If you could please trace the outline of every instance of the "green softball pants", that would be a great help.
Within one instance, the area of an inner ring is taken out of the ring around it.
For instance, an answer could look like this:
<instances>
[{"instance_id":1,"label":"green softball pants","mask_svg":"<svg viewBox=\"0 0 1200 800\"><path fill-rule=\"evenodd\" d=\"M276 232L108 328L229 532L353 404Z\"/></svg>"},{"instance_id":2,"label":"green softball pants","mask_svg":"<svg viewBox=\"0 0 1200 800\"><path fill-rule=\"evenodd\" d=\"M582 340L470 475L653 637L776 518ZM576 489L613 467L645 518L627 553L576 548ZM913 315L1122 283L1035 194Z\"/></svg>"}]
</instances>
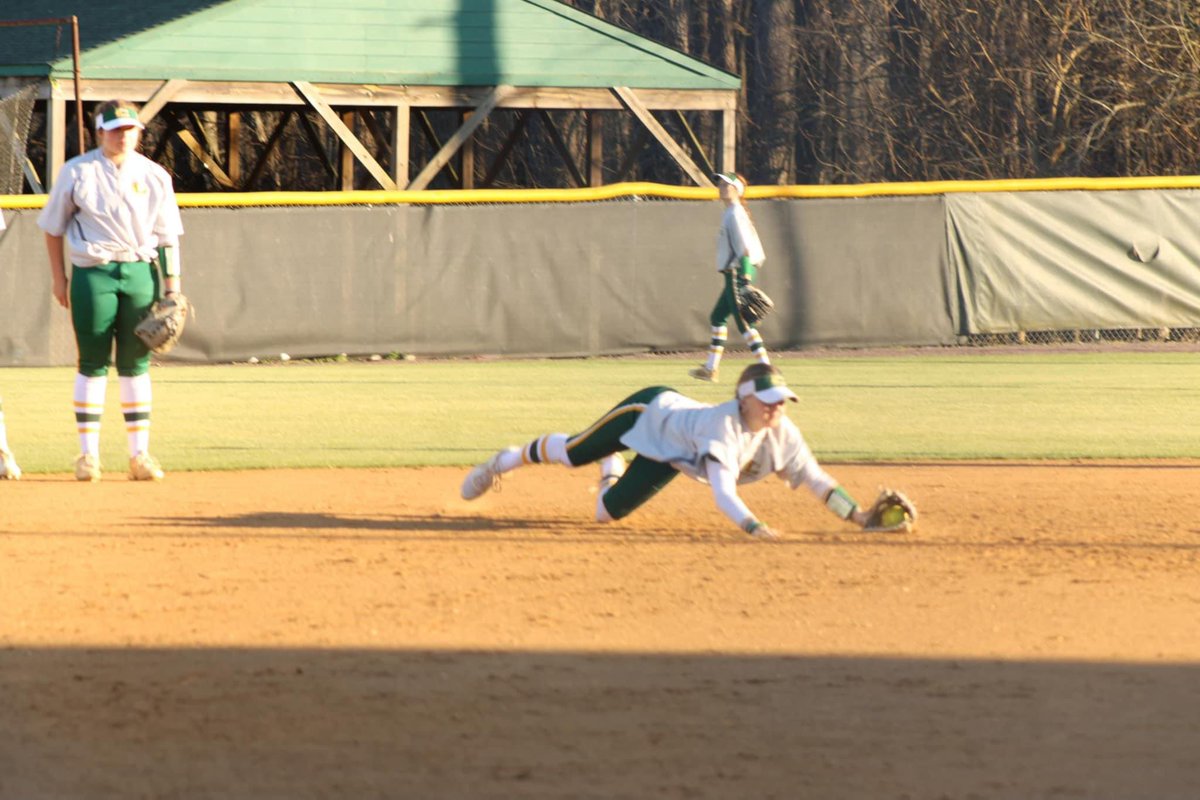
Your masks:
<instances>
[{"instance_id":1,"label":"green softball pants","mask_svg":"<svg viewBox=\"0 0 1200 800\"><path fill-rule=\"evenodd\" d=\"M606 456L628 449L619 439L634 426L647 404L661 393L674 390L663 386L644 388L628 396L585 430L570 437L566 443L567 457L574 467L596 462ZM673 466L647 458L638 454L628 466L624 474L604 495L603 502L612 519L621 519L634 511L658 493L679 474Z\"/></svg>"},{"instance_id":2,"label":"green softball pants","mask_svg":"<svg viewBox=\"0 0 1200 800\"><path fill-rule=\"evenodd\" d=\"M146 373L149 367L149 349L134 335L134 330L159 294L159 281L157 273L148 262L111 262L94 267L73 267L70 286L71 315L79 354L78 372L88 377L106 376L112 361L113 343L116 342L116 364L119 375L130 377Z\"/></svg>"},{"instance_id":3,"label":"green softball pants","mask_svg":"<svg viewBox=\"0 0 1200 800\"><path fill-rule=\"evenodd\" d=\"M736 293L738 288L745 286L752 282L749 277L741 275L736 270L731 269L723 271L724 287L710 315L710 322L713 328L723 326L731 315L739 332L743 334L749 329L737 311Z\"/></svg>"}]
</instances>

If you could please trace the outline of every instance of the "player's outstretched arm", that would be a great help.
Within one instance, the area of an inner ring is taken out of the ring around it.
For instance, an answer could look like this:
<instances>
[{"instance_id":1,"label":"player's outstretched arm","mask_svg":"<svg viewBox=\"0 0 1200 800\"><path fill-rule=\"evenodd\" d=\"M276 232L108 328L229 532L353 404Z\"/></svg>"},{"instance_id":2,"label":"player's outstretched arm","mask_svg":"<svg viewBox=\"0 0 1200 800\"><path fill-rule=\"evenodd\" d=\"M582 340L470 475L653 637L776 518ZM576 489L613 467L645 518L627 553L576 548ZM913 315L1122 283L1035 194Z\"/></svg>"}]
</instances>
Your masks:
<instances>
[{"instance_id":1,"label":"player's outstretched arm","mask_svg":"<svg viewBox=\"0 0 1200 800\"><path fill-rule=\"evenodd\" d=\"M758 518L737 494L737 473L714 459L710 458L707 463L706 475L718 508L744 532L756 538L763 539L776 539L779 533Z\"/></svg>"}]
</instances>

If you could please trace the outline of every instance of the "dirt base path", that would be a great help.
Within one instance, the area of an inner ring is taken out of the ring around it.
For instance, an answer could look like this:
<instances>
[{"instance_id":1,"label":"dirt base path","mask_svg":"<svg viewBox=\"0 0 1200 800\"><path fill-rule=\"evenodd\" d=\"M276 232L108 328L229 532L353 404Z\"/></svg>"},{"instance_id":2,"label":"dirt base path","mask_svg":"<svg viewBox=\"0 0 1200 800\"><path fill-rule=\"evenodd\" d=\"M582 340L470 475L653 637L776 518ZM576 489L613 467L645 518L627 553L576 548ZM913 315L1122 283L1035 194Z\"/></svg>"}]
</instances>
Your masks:
<instances>
[{"instance_id":1,"label":"dirt base path","mask_svg":"<svg viewBox=\"0 0 1200 800\"><path fill-rule=\"evenodd\" d=\"M162 485L133 484L115 476L93 486L50 475L0 485L0 798L337 798L448 797L1195 798L1200 770L1200 463L1040 465L832 465L832 471L862 500L884 483L909 491L924 513L918 530L906 536L866 536L838 522L808 495L772 481L746 488L746 501L786 535L777 543L754 543L730 528L702 486L680 479L629 521L607 526L591 523L593 470L527 469L508 477L501 492L467 505L456 497L462 469L172 474Z\"/></svg>"}]
</instances>

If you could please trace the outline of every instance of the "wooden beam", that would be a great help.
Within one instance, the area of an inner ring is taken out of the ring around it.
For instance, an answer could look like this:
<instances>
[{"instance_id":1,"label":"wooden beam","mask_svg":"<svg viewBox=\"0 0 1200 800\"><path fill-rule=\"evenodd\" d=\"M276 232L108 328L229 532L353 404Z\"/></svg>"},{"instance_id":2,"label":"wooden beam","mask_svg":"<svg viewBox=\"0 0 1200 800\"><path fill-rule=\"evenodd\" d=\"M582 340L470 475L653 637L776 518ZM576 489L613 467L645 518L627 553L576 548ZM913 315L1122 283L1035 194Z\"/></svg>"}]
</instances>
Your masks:
<instances>
[{"instance_id":1,"label":"wooden beam","mask_svg":"<svg viewBox=\"0 0 1200 800\"><path fill-rule=\"evenodd\" d=\"M292 81L291 85L299 96L320 115L351 152L384 189L395 190L397 185L375 159L344 124L313 84L303 81Z\"/></svg>"},{"instance_id":2,"label":"wooden beam","mask_svg":"<svg viewBox=\"0 0 1200 800\"><path fill-rule=\"evenodd\" d=\"M694 182L699 186L711 188L713 184L707 175L700 169L654 117L650 111L632 90L626 87L613 87L612 91L622 102L628 110L632 112Z\"/></svg>"},{"instance_id":3,"label":"wooden beam","mask_svg":"<svg viewBox=\"0 0 1200 800\"><path fill-rule=\"evenodd\" d=\"M147 125L160 112L162 108L186 86L189 81L182 79L171 79L163 82L142 106L138 115L140 121Z\"/></svg>"},{"instance_id":4,"label":"wooden beam","mask_svg":"<svg viewBox=\"0 0 1200 800\"><path fill-rule=\"evenodd\" d=\"M498 85L492 89L487 98L475 108L461 127L450 137L442 148L409 185L408 189L414 191L423 190L454 155L504 97L512 92L512 86Z\"/></svg>"},{"instance_id":5,"label":"wooden beam","mask_svg":"<svg viewBox=\"0 0 1200 800\"><path fill-rule=\"evenodd\" d=\"M498 176L499 172L506 163L513 148L526 127L531 117L531 110L520 110L518 114L517 120L501 147L491 166L488 170L480 188L490 188Z\"/></svg>"},{"instance_id":6,"label":"wooden beam","mask_svg":"<svg viewBox=\"0 0 1200 800\"><path fill-rule=\"evenodd\" d=\"M430 108L451 108L474 107L489 95L490 87L463 87L398 85L312 84L330 105L360 107L393 107L399 105ZM193 81L189 82L172 98L173 102L203 105L304 105L303 101L288 83L216 81ZM524 108L622 110L622 103L606 88L522 87L499 105L503 108ZM656 111L683 110L737 110L737 89L720 90L638 89L638 96L646 107ZM80 83L83 100L101 101L119 97L146 103L163 84L156 80L90 80L85 77ZM63 81L59 90L63 99L74 100L71 81ZM38 99L47 99L43 90Z\"/></svg>"},{"instance_id":7,"label":"wooden beam","mask_svg":"<svg viewBox=\"0 0 1200 800\"><path fill-rule=\"evenodd\" d=\"M29 158L24 158L23 171L26 180L33 192L37 194L44 194L46 191L40 179L32 162Z\"/></svg>"},{"instance_id":8,"label":"wooden beam","mask_svg":"<svg viewBox=\"0 0 1200 800\"><path fill-rule=\"evenodd\" d=\"M566 166L571 177L576 187L583 188L586 184L565 142L559 133L552 118L546 110L540 108L537 113L544 123L553 146Z\"/></svg>"},{"instance_id":9,"label":"wooden beam","mask_svg":"<svg viewBox=\"0 0 1200 800\"><path fill-rule=\"evenodd\" d=\"M223 188L231 189L235 186L233 182L216 161L206 150L189 130L181 126L176 132L176 135L192 153L201 164Z\"/></svg>"}]
</instances>

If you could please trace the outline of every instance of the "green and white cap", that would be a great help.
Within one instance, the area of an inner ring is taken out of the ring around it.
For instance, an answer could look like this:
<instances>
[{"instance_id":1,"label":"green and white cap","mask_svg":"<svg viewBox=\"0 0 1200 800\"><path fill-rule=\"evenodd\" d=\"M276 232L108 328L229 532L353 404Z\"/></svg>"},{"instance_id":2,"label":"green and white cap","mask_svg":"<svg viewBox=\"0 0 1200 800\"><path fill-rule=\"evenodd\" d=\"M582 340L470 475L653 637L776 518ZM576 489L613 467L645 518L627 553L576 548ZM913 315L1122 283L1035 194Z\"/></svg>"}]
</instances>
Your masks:
<instances>
[{"instance_id":1,"label":"green and white cap","mask_svg":"<svg viewBox=\"0 0 1200 800\"><path fill-rule=\"evenodd\" d=\"M798 401L797 395L789 388L781 375L771 373L751 380L745 381L738 386L737 395L740 398L748 396L752 394L761 401L771 405L782 402L785 400Z\"/></svg>"},{"instance_id":2,"label":"green and white cap","mask_svg":"<svg viewBox=\"0 0 1200 800\"><path fill-rule=\"evenodd\" d=\"M715 180L726 183L734 186L739 196L744 196L746 189L745 183L732 171L727 173L717 173L713 176Z\"/></svg>"},{"instance_id":3,"label":"green and white cap","mask_svg":"<svg viewBox=\"0 0 1200 800\"><path fill-rule=\"evenodd\" d=\"M104 111L96 116L96 129L111 130L126 127L135 127L139 129L144 129L144 125L138 118L138 114L134 109L122 107L116 107Z\"/></svg>"}]
</instances>

